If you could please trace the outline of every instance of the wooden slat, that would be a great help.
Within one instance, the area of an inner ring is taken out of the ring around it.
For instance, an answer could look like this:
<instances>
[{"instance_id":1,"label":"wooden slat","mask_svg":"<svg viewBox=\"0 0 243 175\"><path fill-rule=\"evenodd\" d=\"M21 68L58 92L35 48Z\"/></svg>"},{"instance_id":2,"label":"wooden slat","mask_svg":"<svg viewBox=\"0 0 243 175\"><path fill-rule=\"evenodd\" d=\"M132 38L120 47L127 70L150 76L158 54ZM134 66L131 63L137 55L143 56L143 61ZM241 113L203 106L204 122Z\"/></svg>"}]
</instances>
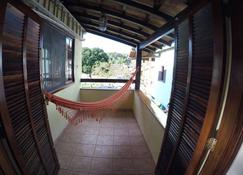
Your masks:
<instances>
[{"instance_id":1,"label":"wooden slat","mask_svg":"<svg viewBox=\"0 0 243 175\"><path fill-rule=\"evenodd\" d=\"M243 140L243 75L243 52L242 45L243 39L242 35L243 27L243 10L242 12L243 1L238 0L234 1L231 1L230 4L226 4L231 7L228 14L231 19L226 21L227 30L228 34L227 41L227 46L232 54L229 57L228 55L226 64L229 70L227 71L226 76L229 75L229 79L224 81L228 82L228 91L225 92L227 98L225 102L225 107L223 111L221 123L219 128L216 134L217 141L217 145L214 151L210 153L210 154L202 171L202 174L214 175L227 174L232 174L233 171L229 172L228 170L232 165L233 161L237 161L236 156L242 146Z\"/></svg>"},{"instance_id":2,"label":"wooden slat","mask_svg":"<svg viewBox=\"0 0 243 175\"><path fill-rule=\"evenodd\" d=\"M42 167L38 156L30 161L31 156L37 155L37 151L34 145L33 134L31 131L30 122L28 119L28 110L25 102L24 87L23 83L24 81L22 64L22 49L23 47L22 42L22 37L24 29L24 19L25 15L20 11L14 7L8 4L6 9L3 30L2 32L4 37L3 36L2 67L3 75L17 77L21 80L22 78L22 84L14 84L18 86L16 88L10 81L14 81L6 77L3 81L4 85L8 86L8 83L11 83L11 89L9 88L5 93L5 99L7 107L6 111L4 116L9 118L9 125L12 129L13 135L11 139L15 141L15 143L12 141L11 145L14 151L19 164L23 173L28 174L32 174ZM19 114L13 109L22 109L22 116L20 119L18 116ZM14 39L16 44L15 49L9 41L10 37L12 41L12 43ZM15 105L11 105L19 98L23 99L21 103L15 103ZM15 30L9 30L9 25L14 29ZM7 123L5 118L4 125L6 126ZM7 133L11 132L7 129ZM18 76L20 72L22 75ZM15 98L17 94L18 98ZM39 166L33 166L37 164ZM26 163L31 162L33 163ZM22 33L22 35L19 34Z\"/></svg>"},{"instance_id":3,"label":"wooden slat","mask_svg":"<svg viewBox=\"0 0 243 175\"><path fill-rule=\"evenodd\" d=\"M178 150L175 156L186 157L185 165L189 165L189 163L192 158L193 152L194 152L199 135L193 134L193 130L200 132L203 123L208 101L211 83L211 79L213 62L213 54L212 50L213 46L212 15L212 8L210 4L209 4L194 15L191 19L191 24L190 28L192 29L191 34L192 46L192 65L191 72L192 76L190 82L190 90L188 100L188 104L186 108L185 118L186 118L182 131L180 141L178 144ZM187 119L188 117L193 118L195 117L202 122L198 123L196 129L193 124L189 124ZM178 172L185 172L187 167L180 166L181 169L177 169ZM199 77L203 77L204 81L198 82L198 78L197 74L201 75ZM171 169L174 170L178 163L178 161L173 164Z\"/></svg>"},{"instance_id":4,"label":"wooden slat","mask_svg":"<svg viewBox=\"0 0 243 175\"><path fill-rule=\"evenodd\" d=\"M25 20L25 28L23 44L23 61L24 79L24 84L25 88L26 100L28 108L28 114L30 119L30 123L32 128L32 132L34 137L35 145L37 149L38 153L38 155L43 166L46 163L41 152L40 151L40 146L38 143L36 132L34 130L34 126L33 117L31 109L30 97L28 81L28 68L30 67L34 68L38 70L38 67L28 64L29 56L29 52L32 51L33 48L36 48L37 52L37 54L35 55L38 59L38 43L39 39L38 38L39 34L39 30L33 30L33 26L31 26L31 23L34 21L30 18L26 17ZM48 174L48 170L45 165L44 168L44 170L46 174ZM34 43L30 43L29 41L31 37L31 40L38 40ZM36 34L37 32L37 36L36 36L33 34Z\"/></svg>"},{"instance_id":5,"label":"wooden slat","mask_svg":"<svg viewBox=\"0 0 243 175\"><path fill-rule=\"evenodd\" d=\"M1 91L0 95L2 103L1 104L1 116L7 136L9 142L15 158L22 173L26 175L33 174L43 175L44 174L56 174L59 167L49 129L46 123L47 122L45 109L40 82L39 52L40 44L40 28L39 19L32 13L30 9L19 2L11 1L12 5L8 4L6 9L5 4L1 4L0 9L0 22L2 22L0 29L0 46L1 51L0 64L1 65L0 72L0 87ZM12 6L16 4L16 8Z\"/></svg>"},{"instance_id":6,"label":"wooden slat","mask_svg":"<svg viewBox=\"0 0 243 175\"><path fill-rule=\"evenodd\" d=\"M36 133L36 137L40 153L42 157L47 173L48 174L54 174L55 170L57 166L57 161L54 160L55 154L51 145L50 141L46 142L45 145L40 144L40 142L43 138L47 137L51 137L50 135L48 136L47 133L48 132L44 120L47 116L45 116L43 105L44 103L40 86L40 82L39 59L39 42L36 42L36 38L40 41L40 25L31 19L29 19L29 25L27 34L26 57L27 65L27 69L28 95L30 103L30 109L33 122L34 121L38 121L38 123L33 124L33 129ZM42 132L38 132L36 129L36 125L38 125L40 124ZM45 148L43 151L43 147ZM47 152L48 154L45 153Z\"/></svg>"},{"instance_id":7,"label":"wooden slat","mask_svg":"<svg viewBox=\"0 0 243 175\"><path fill-rule=\"evenodd\" d=\"M176 43L176 50L174 74L173 90L172 94L171 103L168 116L167 126L164 138L162 149L159 160L160 164L157 167L156 174L167 174L170 168L170 164L172 163L177 143L180 136L179 134L182 126L185 105L187 85L188 73L189 48L188 42L189 32L188 20L187 20L178 25L176 29L176 34L177 38ZM170 139L174 142L169 142ZM166 153L170 151L170 154Z\"/></svg>"},{"instance_id":8,"label":"wooden slat","mask_svg":"<svg viewBox=\"0 0 243 175\"><path fill-rule=\"evenodd\" d=\"M161 152L156 171L156 174L194 174L199 163L200 158L198 152L202 155L204 146L206 145L206 138L204 134L204 130L208 133L213 126L213 122L215 118L217 109L217 101L219 100L219 96L221 83L223 57L216 56L215 52L222 54L219 50L221 43L215 44L215 34L213 16L212 4L208 3L203 7L189 16L189 34L187 33L185 29L179 30L185 20L176 27L176 54L173 87L171 98L171 103L169 111L167 124ZM168 151L173 151L169 156L167 153ZM217 92L216 91L215 85L219 88ZM182 46L184 36L184 47ZM214 113L209 113L210 109ZM199 141L199 140L203 140L203 144ZM215 4L219 4L218 0ZM213 107L209 105L213 103ZM210 120L210 116L214 116ZM206 123L210 123L207 127ZM218 78L216 82L216 77Z\"/></svg>"}]
</instances>

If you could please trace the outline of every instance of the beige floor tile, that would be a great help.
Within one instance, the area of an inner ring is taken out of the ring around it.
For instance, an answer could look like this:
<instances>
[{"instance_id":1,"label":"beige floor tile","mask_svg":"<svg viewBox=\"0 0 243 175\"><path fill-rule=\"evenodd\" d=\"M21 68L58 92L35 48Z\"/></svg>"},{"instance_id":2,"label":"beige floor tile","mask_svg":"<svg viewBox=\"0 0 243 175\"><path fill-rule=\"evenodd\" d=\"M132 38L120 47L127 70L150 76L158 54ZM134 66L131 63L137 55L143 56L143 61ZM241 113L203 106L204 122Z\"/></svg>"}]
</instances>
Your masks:
<instances>
[{"instance_id":1,"label":"beige floor tile","mask_svg":"<svg viewBox=\"0 0 243 175\"><path fill-rule=\"evenodd\" d=\"M112 162L112 173L115 174L120 174L124 175L125 174L136 173L136 171L132 163L132 160L130 159L113 159Z\"/></svg>"},{"instance_id":2,"label":"beige floor tile","mask_svg":"<svg viewBox=\"0 0 243 175\"><path fill-rule=\"evenodd\" d=\"M58 154L58 156L57 154L60 166L61 169L68 169L68 168L73 157L73 155L65 154Z\"/></svg>"},{"instance_id":3,"label":"beige floor tile","mask_svg":"<svg viewBox=\"0 0 243 175\"><path fill-rule=\"evenodd\" d=\"M132 157L135 158L151 158L151 156L150 152L147 147L148 146L141 145L143 146L133 146L131 147Z\"/></svg>"},{"instance_id":4,"label":"beige floor tile","mask_svg":"<svg viewBox=\"0 0 243 175\"><path fill-rule=\"evenodd\" d=\"M126 128L115 128L114 131L114 135L117 136L128 136L129 134L129 130Z\"/></svg>"},{"instance_id":5,"label":"beige floor tile","mask_svg":"<svg viewBox=\"0 0 243 175\"><path fill-rule=\"evenodd\" d=\"M131 136L129 137L131 145L146 145L145 142L144 138L142 137L144 136Z\"/></svg>"},{"instance_id":6,"label":"beige floor tile","mask_svg":"<svg viewBox=\"0 0 243 175\"><path fill-rule=\"evenodd\" d=\"M63 142L59 142L59 143L55 145L55 148L57 152L68 154L72 155L74 152L75 144L73 143Z\"/></svg>"},{"instance_id":7,"label":"beige floor tile","mask_svg":"<svg viewBox=\"0 0 243 175\"><path fill-rule=\"evenodd\" d=\"M86 157L74 156L72 159L72 160L69 165L68 168L69 169L73 171L87 172L87 174L90 170L91 164L91 160L93 159Z\"/></svg>"},{"instance_id":8,"label":"beige floor tile","mask_svg":"<svg viewBox=\"0 0 243 175\"><path fill-rule=\"evenodd\" d=\"M113 153L113 146L103 145L96 145L94 155L94 157L100 157L107 158L111 158Z\"/></svg>"},{"instance_id":9,"label":"beige floor tile","mask_svg":"<svg viewBox=\"0 0 243 175\"><path fill-rule=\"evenodd\" d=\"M97 143L97 145L113 145L113 136L98 136Z\"/></svg>"},{"instance_id":10,"label":"beige floor tile","mask_svg":"<svg viewBox=\"0 0 243 175\"><path fill-rule=\"evenodd\" d=\"M86 144L96 144L97 138L98 136L97 135L85 134L79 134L76 138L75 142L77 143Z\"/></svg>"},{"instance_id":11,"label":"beige floor tile","mask_svg":"<svg viewBox=\"0 0 243 175\"><path fill-rule=\"evenodd\" d=\"M92 144L75 144L74 150L74 154L80 156L89 156L89 157L93 156L95 148L95 145L94 144L90 145Z\"/></svg>"},{"instance_id":12,"label":"beige floor tile","mask_svg":"<svg viewBox=\"0 0 243 175\"><path fill-rule=\"evenodd\" d=\"M85 127L84 134L98 135L99 132L99 128L97 127L87 127L86 129Z\"/></svg>"},{"instance_id":13,"label":"beige floor tile","mask_svg":"<svg viewBox=\"0 0 243 175\"><path fill-rule=\"evenodd\" d=\"M103 128L114 128L115 127L114 122L110 121L101 121L100 126Z\"/></svg>"},{"instance_id":14,"label":"beige floor tile","mask_svg":"<svg viewBox=\"0 0 243 175\"><path fill-rule=\"evenodd\" d=\"M126 146L114 145L113 148L113 158L132 158L132 151L131 146Z\"/></svg>"},{"instance_id":15,"label":"beige floor tile","mask_svg":"<svg viewBox=\"0 0 243 175\"><path fill-rule=\"evenodd\" d=\"M112 173L112 159L104 158L93 158L92 162L91 171L91 172L100 173Z\"/></svg>"},{"instance_id":16,"label":"beige floor tile","mask_svg":"<svg viewBox=\"0 0 243 175\"><path fill-rule=\"evenodd\" d=\"M64 169L60 169L58 175L73 175L72 171Z\"/></svg>"},{"instance_id":17,"label":"beige floor tile","mask_svg":"<svg viewBox=\"0 0 243 175\"><path fill-rule=\"evenodd\" d=\"M126 145L131 145L131 142L129 136L114 136L114 145L121 145L125 146Z\"/></svg>"},{"instance_id":18,"label":"beige floor tile","mask_svg":"<svg viewBox=\"0 0 243 175\"><path fill-rule=\"evenodd\" d=\"M102 126L99 131L99 135L110 135L110 136L114 135L114 128L110 127L106 128L102 128Z\"/></svg>"},{"instance_id":19,"label":"beige floor tile","mask_svg":"<svg viewBox=\"0 0 243 175\"><path fill-rule=\"evenodd\" d=\"M136 128L129 128L128 131L129 135L132 136L141 136L142 135L141 132L138 127L134 127Z\"/></svg>"},{"instance_id":20,"label":"beige floor tile","mask_svg":"<svg viewBox=\"0 0 243 175\"><path fill-rule=\"evenodd\" d=\"M96 122L95 119L90 118L77 126L68 125L55 144L56 149L61 168L59 175L113 175L117 174L128 175L152 175L155 167L151 154L145 143L144 139L133 115L131 111L118 111L114 112L110 111L108 112L106 118L103 119L101 123Z\"/></svg>"},{"instance_id":21,"label":"beige floor tile","mask_svg":"<svg viewBox=\"0 0 243 175\"><path fill-rule=\"evenodd\" d=\"M153 173L154 171L155 165L152 159L148 158L147 159L141 158L137 158L139 159L134 159L132 160L134 168L135 168L136 173Z\"/></svg>"}]
</instances>

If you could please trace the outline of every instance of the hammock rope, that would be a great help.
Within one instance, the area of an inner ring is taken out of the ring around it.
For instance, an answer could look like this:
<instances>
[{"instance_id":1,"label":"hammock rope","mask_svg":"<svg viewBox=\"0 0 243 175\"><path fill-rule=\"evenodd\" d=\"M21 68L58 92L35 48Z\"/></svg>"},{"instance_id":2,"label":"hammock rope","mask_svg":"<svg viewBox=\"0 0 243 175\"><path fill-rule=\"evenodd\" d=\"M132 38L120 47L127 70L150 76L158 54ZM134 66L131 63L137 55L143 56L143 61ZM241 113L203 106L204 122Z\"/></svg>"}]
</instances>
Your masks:
<instances>
[{"instance_id":1,"label":"hammock rope","mask_svg":"<svg viewBox=\"0 0 243 175\"><path fill-rule=\"evenodd\" d=\"M93 117L95 116L97 121L101 121L104 116L100 113L106 109L110 109L114 110L114 106L126 95L131 85L138 70L138 67L134 73L133 72L131 77L123 87L118 91L112 95L104 99L98 101L92 102L77 102L62 98L47 92L44 93L47 105L49 101L55 104L56 104L56 109L61 115L63 117L68 120L69 123L75 125L81 123L88 118ZM98 111L100 115L96 115L98 114Z\"/></svg>"}]
</instances>

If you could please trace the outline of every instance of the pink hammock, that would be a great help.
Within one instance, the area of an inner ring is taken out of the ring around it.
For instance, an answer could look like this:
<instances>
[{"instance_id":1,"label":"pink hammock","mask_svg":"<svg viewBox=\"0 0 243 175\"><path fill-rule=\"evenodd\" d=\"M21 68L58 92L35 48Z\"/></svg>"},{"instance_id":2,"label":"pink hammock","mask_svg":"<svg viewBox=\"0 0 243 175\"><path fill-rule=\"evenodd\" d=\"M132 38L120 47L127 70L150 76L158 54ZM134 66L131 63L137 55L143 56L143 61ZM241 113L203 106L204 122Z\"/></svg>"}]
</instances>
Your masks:
<instances>
[{"instance_id":1,"label":"pink hammock","mask_svg":"<svg viewBox=\"0 0 243 175\"><path fill-rule=\"evenodd\" d=\"M47 92L45 92L45 97L47 102L50 101L56 104L56 108L59 113L72 124L76 125L80 123L86 119L90 117L94 117L94 113L97 121L101 121L103 117L103 115L101 115L97 116L98 112L104 111L106 109L114 109L114 107L121 98L125 96L125 95L128 91L130 86L133 82L133 81L138 69L136 69L136 70L132 75L131 77L127 82L119 91L107 98L94 102L76 102L59 97Z\"/></svg>"}]
</instances>

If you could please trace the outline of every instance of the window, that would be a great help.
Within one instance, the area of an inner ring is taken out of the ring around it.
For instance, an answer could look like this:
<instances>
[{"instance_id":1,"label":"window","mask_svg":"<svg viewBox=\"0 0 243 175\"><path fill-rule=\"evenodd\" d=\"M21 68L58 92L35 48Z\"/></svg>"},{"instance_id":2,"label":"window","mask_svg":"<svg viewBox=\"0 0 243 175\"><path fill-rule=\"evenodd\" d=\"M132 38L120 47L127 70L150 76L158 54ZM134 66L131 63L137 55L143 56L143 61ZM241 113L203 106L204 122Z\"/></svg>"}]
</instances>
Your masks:
<instances>
[{"instance_id":1,"label":"window","mask_svg":"<svg viewBox=\"0 0 243 175\"><path fill-rule=\"evenodd\" d=\"M173 48L168 48L161 51L160 56L155 58L155 59L144 60L142 63L141 88L142 92L153 102L162 110L166 113L168 112L169 103L170 99L172 84L173 75L174 59L174 48L172 47Z\"/></svg>"},{"instance_id":2,"label":"window","mask_svg":"<svg viewBox=\"0 0 243 175\"><path fill-rule=\"evenodd\" d=\"M73 39L72 39L68 37L66 39L66 68L65 72L66 76L66 81L72 82L73 80L73 73L74 75L73 70Z\"/></svg>"},{"instance_id":3,"label":"window","mask_svg":"<svg viewBox=\"0 0 243 175\"><path fill-rule=\"evenodd\" d=\"M66 35L60 31L47 24L45 24L42 31L43 39L42 62L42 73L44 89L50 92L50 91L54 91L64 87L64 86L73 82L74 81L73 64L73 39Z\"/></svg>"},{"instance_id":4,"label":"window","mask_svg":"<svg viewBox=\"0 0 243 175\"><path fill-rule=\"evenodd\" d=\"M81 44L83 44L82 53L82 67L81 84L81 88L107 89L119 89L127 82L131 75L135 70L136 60L129 57L129 53L132 49L131 47L118 42L88 33L84 34L85 41ZM133 88L133 84L131 87Z\"/></svg>"}]
</instances>

